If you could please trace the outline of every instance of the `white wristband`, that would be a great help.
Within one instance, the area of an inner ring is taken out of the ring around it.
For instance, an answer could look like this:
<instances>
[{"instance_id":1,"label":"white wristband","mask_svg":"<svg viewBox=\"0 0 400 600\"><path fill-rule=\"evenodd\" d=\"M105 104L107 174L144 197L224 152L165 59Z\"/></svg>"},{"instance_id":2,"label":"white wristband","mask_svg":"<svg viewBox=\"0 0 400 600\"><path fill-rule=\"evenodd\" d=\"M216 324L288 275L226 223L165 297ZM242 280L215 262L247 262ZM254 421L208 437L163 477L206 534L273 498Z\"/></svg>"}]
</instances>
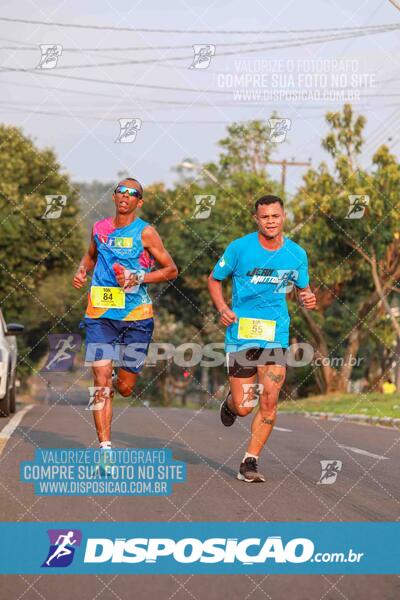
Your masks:
<instances>
[{"instance_id":1,"label":"white wristband","mask_svg":"<svg viewBox=\"0 0 400 600\"><path fill-rule=\"evenodd\" d=\"M146 273L143 269L142 271L138 271L136 274L137 280L139 285L141 285L144 281L145 273Z\"/></svg>"}]
</instances>

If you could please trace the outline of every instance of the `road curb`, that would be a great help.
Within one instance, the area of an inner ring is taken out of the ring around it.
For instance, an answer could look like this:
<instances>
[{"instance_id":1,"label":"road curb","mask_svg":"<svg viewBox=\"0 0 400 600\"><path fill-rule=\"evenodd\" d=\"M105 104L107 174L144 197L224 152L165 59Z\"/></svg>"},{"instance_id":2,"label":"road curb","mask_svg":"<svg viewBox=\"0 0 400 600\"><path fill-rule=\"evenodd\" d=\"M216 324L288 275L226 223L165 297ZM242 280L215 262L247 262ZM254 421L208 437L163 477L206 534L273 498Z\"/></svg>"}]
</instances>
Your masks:
<instances>
[{"instance_id":1,"label":"road curb","mask_svg":"<svg viewBox=\"0 0 400 600\"><path fill-rule=\"evenodd\" d=\"M280 411L280 414L310 416L328 419L332 418L339 419L350 422L354 422L367 424L382 425L392 427L400 428L400 418L384 417L371 416L356 414L352 415L328 412L318 412L296 411Z\"/></svg>"}]
</instances>

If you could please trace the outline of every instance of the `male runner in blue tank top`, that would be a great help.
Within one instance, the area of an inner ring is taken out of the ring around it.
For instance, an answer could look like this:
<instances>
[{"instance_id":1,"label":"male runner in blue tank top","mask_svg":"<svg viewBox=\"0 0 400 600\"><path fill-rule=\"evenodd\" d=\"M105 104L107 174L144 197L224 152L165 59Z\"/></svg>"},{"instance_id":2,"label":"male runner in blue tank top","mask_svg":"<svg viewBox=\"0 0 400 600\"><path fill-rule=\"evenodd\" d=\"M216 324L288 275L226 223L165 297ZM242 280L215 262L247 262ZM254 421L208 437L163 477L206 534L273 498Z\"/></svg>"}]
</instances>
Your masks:
<instances>
[{"instance_id":1,"label":"male runner in blue tank top","mask_svg":"<svg viewBox=\"0 0 400 600\"><path fill-rule=\"evenodd\" d=\"M285 378L285 369L284 349L288 348L290 319L285 294L295 286L298 290L299 301L307 310L316 307L316 298L309 285L307 254L304 249L283 235L285 214L282 200L276 196L267 195L256 201L254 217L259 230L231 242L209 276L209 293L220 315L220 322L227 327L225 342L230 391L225 401L221 404L220 417L223 424L228 427L232 425L238 416L243 417L250 413L256 403L254 393L256 379L260 385L259 408L252 421L251 438L236 478L246 482L262 482L266 480L258 470L258 458L273 428L276 418L278 397ZM226 303L222 290L222 281L229 276L233 278L232 309Z\"/></svg>"},{"instance_id":2,"label":"male runner in blue tank top","mask_svg":"<svg viewBox=\"0 0 400 600\"><path fill-rule=\"evenodd\" d=\"M88 304L83 324L86 329L86 361L92 363L95 392L92 406L96 429L101 449L111 449L112 391L113 360L121 349L119 357L123 359L116 380L116 386L120 394L126 397L132 394L138 374L142 369L152 335L154 323L151 299L147 291L147 284L163 282L176 278L178 273L176 265L164 246L160 237L154 228L135 214L143 204L143 190L141 184L133 178L126 178L118 184L113 195L116 211L115 216L95 222L88 251L82 259L73 280L73 286L78 289L85 285L88 270L94 269L88 300ZM151 271L155 260L161 268Z\"/></svg>"}]
</instances>

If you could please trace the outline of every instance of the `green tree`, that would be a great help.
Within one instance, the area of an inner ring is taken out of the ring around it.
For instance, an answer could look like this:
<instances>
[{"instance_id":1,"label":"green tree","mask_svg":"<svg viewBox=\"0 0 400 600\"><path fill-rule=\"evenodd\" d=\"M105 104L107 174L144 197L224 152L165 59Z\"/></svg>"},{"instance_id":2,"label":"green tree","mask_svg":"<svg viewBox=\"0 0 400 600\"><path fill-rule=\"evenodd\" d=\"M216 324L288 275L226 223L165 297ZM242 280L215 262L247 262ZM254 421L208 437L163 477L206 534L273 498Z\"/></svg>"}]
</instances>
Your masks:
<instances>
[{"instance_id":1,"label":"green tree","mask_svg":"<svg viewBox=\"0 0 400 600\"><path fill-rule=\"evenodd\" d=\"M73 187L67 174L63 173L52 149L39 149L19 128L0 125L0 163L2 175L0 183L0 220L2 224L2 234L0 240L0 265L2 277L1 304L6 319L29 323L29 328L20 342L20 373L28 373L31 359L43 345L48 332L71 329L73 308L66 303L64 278L70 278L82 252L83 230L79 218L77 191ZM57 218L43 218L49 205L46 196L66 196L66 205L60 204L62 214Z\"/></svg>"},{"instance_id":2,"label":"green tree","mask_svg":"<svg viewBox=\"0 0 400 600\"><path fill-rule=\"evenodd\" d=\"M317 356L322 359L341 355L344 361L339 369L327 364L321 367L317 376L324 391L346 390L351 375L354 358L370 336L379 336L377 327L386 312L395 330L400 330L390 306L390 294L398 291L397 284L400 274L400 261L398 232L400 227L399 214L396 205L400 174L399 164L386 146L381 146L373 155L370 169L363 169L359 163L364 141L362 135L366 119L361 116L355 117L351 105L345 105L342 112L328 113L326 118L331 130L321 143L333 161L333 168L322 162L318 169L310 169L304 177L304 184L299 190L293 202L293 216L298 239L309 251L313 281L319 289L319 311L315 314L302 310L310 338L315 347Z\"/></svg>"},{"instance_id":3,"label":"green tree","mask_svg":"<svg viewBox=\"0 0 400 600\"><path fill-rule=\"evenodd\" d=\"M265 121L254 120L246 123L234 123L227 127L227 137L219 141L219 146L224 150L219 156L219 162L218 166L220 170L228 174L249 174L267 177L267 165L272 152L273 146L269 139L270 128Z\"/></svg>"}]
</instances>

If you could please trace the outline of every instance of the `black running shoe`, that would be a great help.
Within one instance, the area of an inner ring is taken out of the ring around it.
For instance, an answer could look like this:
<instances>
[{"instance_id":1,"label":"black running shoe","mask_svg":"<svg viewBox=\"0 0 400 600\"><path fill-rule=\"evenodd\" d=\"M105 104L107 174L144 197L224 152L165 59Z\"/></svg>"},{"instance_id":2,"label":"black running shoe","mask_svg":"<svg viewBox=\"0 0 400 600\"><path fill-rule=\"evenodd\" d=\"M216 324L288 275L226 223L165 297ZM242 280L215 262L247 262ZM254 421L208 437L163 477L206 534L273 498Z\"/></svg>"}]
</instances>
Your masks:
<instances>
[{"instance_id":1,"label":"black running shoe","mask_svg":"<svg viewBox=\"0 0 400 600\"><path fill-rule=\"evenodd\" d=\"M229 427L233 425L237 417L237 415L231 411L228 405L228 399L231 398L231 392L229 392L224 402L221 404L220 409L220 417L221 421L224 426Z\"/></svg>"},{"instance_id":2,"label":"black running shoe","mask_svg":"<svg viewBox=\"0 0 400 600\"><path fill-rule=\"evenodd\" d=\"M249 482L265 482L265 478L262 474L258 473L258 466L257 459L253 457L248 457L241 463L239 472L237 475L237 479L242 481Z\"/></svg>"}]
</instances>

